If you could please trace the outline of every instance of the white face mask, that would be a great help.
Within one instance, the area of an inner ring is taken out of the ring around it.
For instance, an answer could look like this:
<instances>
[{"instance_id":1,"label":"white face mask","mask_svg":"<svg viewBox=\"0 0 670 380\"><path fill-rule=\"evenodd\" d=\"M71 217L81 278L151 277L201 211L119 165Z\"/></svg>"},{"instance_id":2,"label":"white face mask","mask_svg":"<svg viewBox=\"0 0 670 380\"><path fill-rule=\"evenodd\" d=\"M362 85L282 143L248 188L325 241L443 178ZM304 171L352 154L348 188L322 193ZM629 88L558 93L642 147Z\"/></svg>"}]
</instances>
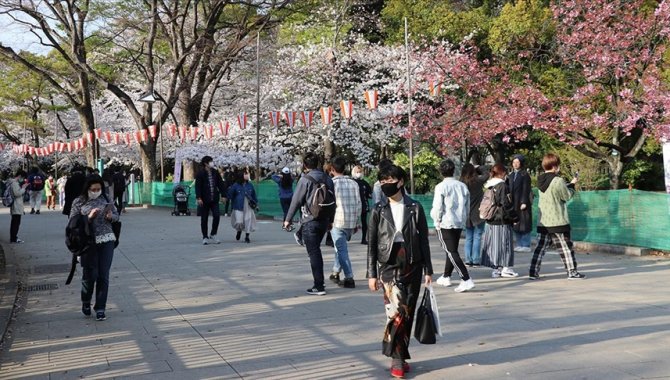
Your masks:
<instances>
[{"instance_id":1,"label":"white face mask","mask_svg":"<svg viewBox=\"0 0 670 380\"><path fill-rule=\"evenodd\" d=\"M244 180L248 181L250 178L251 177L247 174L244 175Z\"/></svg>"},{"instance_id":2,"label":"white face mask","mask_svg":"<svg viewBox=\"0 0 670 380\"><path fill-rule=\"evenodd\" d=\"M214 162L210 162L208 165L209 167L213 169L214 167L215 169L215 166Z\"/></svg>"},{"instance_id":3,"label":"white face mask","mask_svg":"<svg viewBox=\"0 0 670 380\"><path fill-rule=\"evenodd\" d=\"M358 179L360 179L362 177L362 173L358 172L353 172L355 173L352 173L353 178Z\"/></svg>"},{"instance_id":4,"label":"white face mask","mask_svg":"<svg viewBox=\"0 0 670 380\"><path fill-rule=\"evenodd\" d=\"M102 191L89 191L88 194L89 199L96 199L101 195Z\"/></svg>"}]
</instances>

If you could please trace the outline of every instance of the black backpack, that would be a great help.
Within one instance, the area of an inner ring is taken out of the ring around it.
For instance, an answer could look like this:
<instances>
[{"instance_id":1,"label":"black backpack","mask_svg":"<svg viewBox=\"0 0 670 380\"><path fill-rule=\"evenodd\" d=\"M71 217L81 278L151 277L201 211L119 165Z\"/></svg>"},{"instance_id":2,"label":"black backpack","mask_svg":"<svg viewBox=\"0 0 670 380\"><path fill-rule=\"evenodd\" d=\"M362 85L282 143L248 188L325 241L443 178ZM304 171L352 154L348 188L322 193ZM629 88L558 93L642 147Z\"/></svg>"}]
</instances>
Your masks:
<instances>
[{"instance_id":1,"label":"black backpack","mask_svg":"<svg viewBox=\"0 0 670 380\"><path fill-rule=\"evenodd\" d=\"M333 190L329 189L325 181L318 181L309 175L305 175L306 178L313 183L313 188L311 193L308 197L307 206L311 215L313 216L315 220L324 221L330 221L334 217L336 208L335 197Z\"/></svg>"},{"instance_id":2,"label":"black backpack","mask_svg":"<svg viewBox=\"0 0 670 380\"><path fill-rule=\"evenodd\" d=\"M65 230L65 243L67 247L74 255L79 256L83 255L91 246L95 244L95 238L93 230L88 222L88 217L85 215L76 215L69 219L69 220Z\"/></svg>"}]
</instances>

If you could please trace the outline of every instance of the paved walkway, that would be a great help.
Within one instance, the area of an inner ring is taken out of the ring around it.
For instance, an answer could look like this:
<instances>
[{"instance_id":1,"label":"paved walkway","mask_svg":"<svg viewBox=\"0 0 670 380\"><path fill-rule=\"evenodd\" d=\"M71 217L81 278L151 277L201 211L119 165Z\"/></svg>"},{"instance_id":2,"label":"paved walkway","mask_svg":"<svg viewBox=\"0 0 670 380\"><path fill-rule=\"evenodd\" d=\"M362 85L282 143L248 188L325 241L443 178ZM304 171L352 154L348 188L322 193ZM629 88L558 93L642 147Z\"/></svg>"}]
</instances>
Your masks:
<instances>
[{"instance_id":1,"label":"paved walkway","mask_svg":"<svg viewBox=\"0 0 670 380\"><path fill-rule=\"evenodd\" d=\"M188 379L207 378L242 379L387 379L389 360L379 353L384 316L381 295L368 292L365 285L365 250L360 244L352 244L352 255L358 287L352 290L328 286L328 296L318 297L303 294L312 283L306 253L277 222L261 221L250 245L235 241L227 218L221 219L221 246L200 246L198 219L194 217L171 217L166 209L131 209L123 218L124 228L121 245L115 254L106 322L97 322L80 314L79 284L64 286L69 258L63 242L65 217L54 211L24 216L20 236L27 242L22 245L7 245L8 217L6 207L0 211L0 243L15 260L23 286L15 319L10 324L8 338L0 355L0 378L72 379L77 378ZM651 257L636 258L593 253L577 255L581 270L590 277L584 281L566 281L558 256L549 254L543 267L544 281L532 282L525 279L491 279L488 269L475 269L472 274L477 286L472 292L456 295L450 287L437 289L445 335L434 345L420 345L412 340L412 379L639 379L670 378L670 261ZM445 261L433 237L433 260L438 270ZM529 254L517 255L517 269L524 274L529 263ZM332 264L332 249L326 248L326 268ZM35 285L58 286L51 290L35 290Z\"/></svg>"}]
</instances>

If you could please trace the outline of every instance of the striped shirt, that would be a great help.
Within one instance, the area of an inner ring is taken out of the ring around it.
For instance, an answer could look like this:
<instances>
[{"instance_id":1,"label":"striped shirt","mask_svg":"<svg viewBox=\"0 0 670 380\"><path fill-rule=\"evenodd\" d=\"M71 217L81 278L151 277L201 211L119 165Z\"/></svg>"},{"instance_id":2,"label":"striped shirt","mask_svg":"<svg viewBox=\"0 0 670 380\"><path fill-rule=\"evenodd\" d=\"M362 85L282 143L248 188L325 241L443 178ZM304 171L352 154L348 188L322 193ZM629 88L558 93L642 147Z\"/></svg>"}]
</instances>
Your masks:
<instances>
[{"instance_id":1,"label":"striped shirt","mask_svg":"<svg viewBox=\"0 0 670 380\"><path fill-rule=\"evenodd\" d=\"M362 211L362 207L360 197L360 193L358 184L348 176L341 175L333 178L336 203L336 208L333 227L338 228L356 228L358 223L358 219Z\"/></svg>"}]
</instances>

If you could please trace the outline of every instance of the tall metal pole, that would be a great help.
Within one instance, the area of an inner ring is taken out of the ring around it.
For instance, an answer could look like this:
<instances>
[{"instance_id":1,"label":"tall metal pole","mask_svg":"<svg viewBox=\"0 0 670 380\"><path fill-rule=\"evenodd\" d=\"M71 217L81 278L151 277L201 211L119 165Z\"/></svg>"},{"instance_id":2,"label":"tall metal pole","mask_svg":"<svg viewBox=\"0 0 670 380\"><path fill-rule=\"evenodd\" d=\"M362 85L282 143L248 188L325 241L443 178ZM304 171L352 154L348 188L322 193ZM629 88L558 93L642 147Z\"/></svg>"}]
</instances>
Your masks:
<instances>
[{"instance_id":1,"label":"tall metal pole","mask_svg":"<svg viewBox=\"0 0 670 380\"><path fill-rule=\"evenodd\" d=\"M260 30L257 32L256 69L257 80L256 85L256 183L258 187L260 180L260 119L261 121L260 114L260 61L259 57L260 53Z\"/></svg>"},{"instance_id":2,"label":"tall metal pole","mask_svg":"<svg viewBox=\"0 0 670 380\"><path fill-rule=\"evenodd\" d=\"M414 182L414 177L413 138L412 111L411 88L410 58L409 52L408 25L407 19L405 16L404 20L405 28L404 32L405 36L405 45L407 65L407 85L408 107L408 116L409 138L409 154L410 176L410 191L413 195L415 191Z\"/></svg>"},{"instance_id":3,"label":"tall metal pole","mask_svg":"<svg viewBox=\"0 0 670 380\"><path fill-rule=\"evenodd\" d=\"M58 140L58 127L57 122L56 111L54 108L54 143L55 145ZM58 178L58 157L59 159L58 149L54 149L55 155L54 168L56 181Z\"/></svg>"},{"instance_id":4,"label":"tall metal pole","mask_svg":"<svg viewBox=\"0 0 670 380\"><path fill-rule=\"evenodd\" d=\"M162 103L163 99L161 93L161 88L160 65L160 58L159 60L157 72L158 74L158 94L160 98L159 101L159 108L158 121L156 124L156 129L159 136L159 140L160 146L159 144L160 156L160 166L161 182L163 182L165 178L164 175L164 161L163 144L162 121ZM177 163L174 164L177 165Z\"/></svg>"}]
</instances>

